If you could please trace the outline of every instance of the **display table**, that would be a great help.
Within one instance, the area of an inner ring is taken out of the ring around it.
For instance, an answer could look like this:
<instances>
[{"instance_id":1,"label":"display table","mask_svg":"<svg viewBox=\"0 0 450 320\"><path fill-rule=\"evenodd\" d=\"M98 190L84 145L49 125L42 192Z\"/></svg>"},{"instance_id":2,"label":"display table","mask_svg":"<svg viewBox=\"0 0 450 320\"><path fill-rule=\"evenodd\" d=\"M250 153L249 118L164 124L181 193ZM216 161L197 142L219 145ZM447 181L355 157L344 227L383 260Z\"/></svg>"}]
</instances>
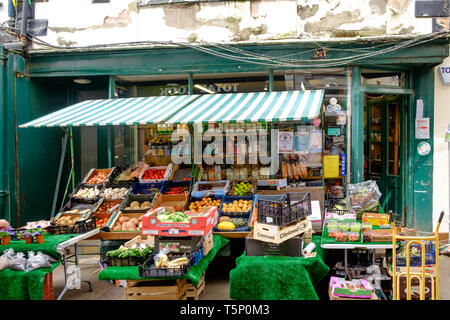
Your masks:
<instances>
[{"instance_id":1,"label":"display table","mask_svg":"<svg viewBox=\"0 0 450 320\"><path fill-rule=\"evenodd\" d=\"M266 256L246 256L245 253L236 260L236 268L230 271L230 298L238 300L319 300L314 287L327 275L329 268L323 261L324 250L320 246L321 236L313 236L312 240L316 245L316 250L317 254L314 258L294 257Z\"/></svg>"},{"instance_id":2,"label":"display table","mask_svg":"<svg viewBox=\"0 0 450 320\"><path fill-rule=\"evenodd\" d=\"M8 268L0 271L0 280L2 284L0 287L0 299L5 300L9 299L18 300L42 300L43 296L43 285L44 277L55 269L62 262L64 266L65 276L65 287L57 300L62 298L63 294L69 289L68 277L70 274L67 269L68 259L73 256L68 257L65 249L70 246L75 246L75 265L78 266L77 243L90 237L98 233L100 229L95 229L83 234L68 234L54 235L46 234L44 243L40 244L35 243L31 244L25 244L24 240L11 241L9 245L4 246L0 244L0 254L3 254L4 251L11 248L16 252L40 251L53 257L59 261L53 263L51 268L42 268L27 272L23 271L16 271ZM90 282L89 286L91 290Z\"/></svg>"},{"instance_id":3,"label":"display table","mask_svg":"<svg viewBox=\"0 0 450 320\"><path fill-rule=\"evenodd\" d=\"M225 246L229 241L229 240L221 236L213 235L213 247L207 255L202 258L196 266L191 267L187 274L182 277L166 277L164 278L160 277L156 278L152 277L139 277L139 266L122 267L109 267L99 272L98 279L101 280L133 280L174 279L189 279L195 287L200 282L202 275L205 271L210 263L214 258L219 250Z\"/></svg>"}]
</instances>

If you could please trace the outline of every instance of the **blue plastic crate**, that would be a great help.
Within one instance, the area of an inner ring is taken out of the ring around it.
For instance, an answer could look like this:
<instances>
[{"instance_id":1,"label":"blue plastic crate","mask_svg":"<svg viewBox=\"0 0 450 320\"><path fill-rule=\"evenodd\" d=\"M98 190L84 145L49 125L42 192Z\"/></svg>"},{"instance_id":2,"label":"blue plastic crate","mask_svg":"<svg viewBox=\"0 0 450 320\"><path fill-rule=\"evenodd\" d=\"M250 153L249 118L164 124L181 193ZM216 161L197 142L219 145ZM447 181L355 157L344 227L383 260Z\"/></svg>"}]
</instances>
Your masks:
<instances>
[{"instance_id":1,"label":"blue plastic crate","mask_svg":"<svg viewBox=\"0 0 450 320\"><path fill-rule=\"evenodd\" d=\"M204 254L203 245L201 245L200 248L193 253L193 264L194 266L198 264L200 260L204 257Z\"/></svg>"},{"instance_id":2,"label":"blue plastic crate","mask_svg":"<svg viewBox=\"0 0 450 320\"><path fill-rule=\"evenodd\" d=\"M219 209L219 213L223 213L225 214L233 217L239 215L249 214L251 215L256 204L258 198L254 195L250 195L252 196L224 196L222 199ZM235 200L242 200L240 199L244 200L248 200L246 201L252 200L252 206L250 210L246 212L222 212L223 204L224 203L231 203Z\"/></svg>"},{"instance_id":3,"label":"blue plastic crate","mask_svg":"<svg viewBox=\"0 0 450 320\"><path fill-rule=\"evenodd\" d=\"M425 264L428 265L434 265L435 263L435 249L433 243L429 241L428 241L426 242L425 243ZM422 253L418 256L410 256L410 266L413 267L421 267L422 265ZM406 263L407 261L406 257L402 257L396 256L396 263L397 267L407 267ZM418 248L421 253L421 246L418 244L411 244L410 248L410 252L413 247Z\"/></svg>"},{"instance_id":4,"label":"blue plastic crate","mask_svg":"<svg viewBox=\"0 0 450 320\"><path fill-rule=\"evenodd\" d=\"M219 232L245 232L249 231L249 226L250 224L251 214L246 213L248 214L232 215L228 215L225 213L221 213L219 212L218 220L214 228L214 231ZM242 218L246 220L247 222L247 224L245 226L237 227L233 230L222 230L217 228L218 223L219 225L219 220L221 216L228 216L231 218Z\"/></svg>"},{"instance_id":5,"label":"blue plastic crate","mask_svg":"<svg viewBox=\"0 0 450 320\"><path fill-rule=\"evenodd\" d=\"M160 193L162 188L163 188L164 182L152 183L145 183L135 182L133 185L130 193L133 194L151 194L150 189L155 188L159 189Z\"/></svg>"}]
</instances>

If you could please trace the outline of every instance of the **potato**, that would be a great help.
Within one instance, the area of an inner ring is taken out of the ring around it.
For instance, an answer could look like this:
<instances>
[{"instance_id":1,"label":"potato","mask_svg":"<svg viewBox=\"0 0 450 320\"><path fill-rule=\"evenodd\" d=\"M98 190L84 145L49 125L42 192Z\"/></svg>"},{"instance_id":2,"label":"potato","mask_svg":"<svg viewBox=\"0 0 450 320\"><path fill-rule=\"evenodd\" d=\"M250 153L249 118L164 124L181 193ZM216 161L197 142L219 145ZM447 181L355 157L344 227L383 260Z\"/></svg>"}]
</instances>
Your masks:
<instances>
[{"instance_id":1,"label":"potato","mask_svg":"<svg viewBox=\"0 0 450 320\"><path fill-rule=\"evenodd\" d=\"M138 201L134 201L130 203L130 207L133 209L139 209L140 205L139 207L139 203Z\"/></svg>"},{"instance_id":2,"label":"potato","mask_svg":"<svg viewBox=\"0 0 450 320\"><path fill-rule=\"evenodd\" d=\"M121 231L122 229L122 227L120 223L116 223L115 226L113 226L111 230L114 231Z\"/></svg>"},{"instance_id":3,"label":"potato","mask_svg":"<svg viewBox=\"0 0 450 320\"><path fill-rule=\"evenodd\" d=\"M130 219L129 217L125 216L121 216L118 221L122 224L129 221Z\"/></svg>"},{"instance_id":4,"label":"potato","mask_svg":"<svg viewBox=\"0 0 450 320\"><path fill-rule=\"evenodd\" d=\"M132 222L134 226L135 224L135 226L138 225L139 221L139 220L135 218L131 218L130 220L131 224Z\"/></svg>"},{"instance_id":5,"label":"potato","mask_svg":"<svg viewBox=\"0 0 450 320\"><path fill-rule=\"evenodd\" d=\"M143 209L149 208L151 205L152 204L148 201L144 201L141 205L140 208Z\"/></svg>"}]
</instances>

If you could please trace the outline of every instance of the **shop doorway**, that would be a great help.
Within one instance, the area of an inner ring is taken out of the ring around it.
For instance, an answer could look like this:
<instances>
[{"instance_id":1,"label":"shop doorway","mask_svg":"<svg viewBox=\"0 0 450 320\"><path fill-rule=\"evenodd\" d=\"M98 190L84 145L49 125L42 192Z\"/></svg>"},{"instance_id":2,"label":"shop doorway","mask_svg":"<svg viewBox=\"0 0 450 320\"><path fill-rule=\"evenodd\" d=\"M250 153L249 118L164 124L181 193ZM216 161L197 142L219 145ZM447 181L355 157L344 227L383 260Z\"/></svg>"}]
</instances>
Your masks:
<instances>
[{"instance_id":1,"label":"shop doorway","mask_svg":"<svg viewBox=\"0 0 450 320\"><path fill-rule=\"evenodd\" d=\"M403 224L406 220L406 204L405 199L406 189L406 128L407 96L399 95L382 95L364 94L364 153L364 180L375 180L382 194L380 201L381 205L385 211L392 210L394 214L394 218L397 223Z\"/></svg>"}]
</instances>

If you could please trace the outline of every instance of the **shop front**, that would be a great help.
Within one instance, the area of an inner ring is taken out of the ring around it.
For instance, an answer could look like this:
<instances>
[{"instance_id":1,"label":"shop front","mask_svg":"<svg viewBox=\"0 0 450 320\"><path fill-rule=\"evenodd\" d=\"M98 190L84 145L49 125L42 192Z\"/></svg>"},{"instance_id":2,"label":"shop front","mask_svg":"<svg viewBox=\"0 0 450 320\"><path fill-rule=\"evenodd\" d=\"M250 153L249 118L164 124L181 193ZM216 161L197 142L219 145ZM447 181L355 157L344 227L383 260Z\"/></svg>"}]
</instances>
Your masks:
<instances>
[{"instance_id":1,"label":"shop front","mask_svg":"<svg viewBox=\"0 0 450 320\"><path fill-rule=\"evenodd\" d=\"M114 53L94 51L83 54L33 53L25 63L22 71L30 77L14 78L17 87L36 88L31 94L43 98L33 99L33 113L18 112L17 121L19 125L45 114L51 107L74 104L85 99L193 95L216 95L222 97L255 92L274 92L276 97L295 91L323 90L320 112L309 114L299 122L288 121L282 112L276 117L278 109L266 118L258 118L259 128L293 131L296 148L303 148L300 143L310 129L321 131L313 139L323 140L319 148L302 156L308 165L302 180L291 174L283 164L292 163L304 151L293 149L296 153L280 155L278 176L268 175L272 178L287 177L291 186L318 186L323 188L322 209L331 190L337 192L348 183L372 179L377 181L383 191L383 206L395 212L398 222L431 230L432 222L426 213L431 211L431 181L428 173L432 168L432 151L427 155L417 154L417 144L423 140L415 138L415 122L418 98L423 102L423 117L433 117L433 85L431 65L440 61L445 54L446 46L434 43L417 47L410 59L411 49L398 50L390 57L383 56L361 61L356 67L349 61L347 66L329 68L317 67L322 61L311 63L311 68L271 68L227 60L186 49L169 48L122 50ZM110 125L107 121L96 125L73 123L75 186L92 167L130 166L150 154L154 165L167 165L170 160L167 140L159 139L149 147L149 141L158 137L158 125L166 132L179 124L188 124L192 133L194 123L215 123L223 129L252 129L250 113L222 119L211 113L205 118L198 112L185 119L180 118L184 110L163 114L159 123ZM26 199L32 199L33 195L24 173L32 170L24 159L33 153L25 146L30 138L50 133L45 129L18 129L18 159L23 161L16 170L22 173L17 181L10 176L10 185L18 185L17 194ZM297 46L285 44L246 48L261 53L273 52L295 53ZM57 177L60 149L56 146L53 150L53 186L48 186L47 193L52 195ZM31 214L30 208L18 202L10 204L10 217ZM339 158L339 175L329 174L324 166L335 162L337 154ZM78 77L89 78L92 82L86 85L73 83L73 79ZM51 128L53 139L61 139L65 132ZM16 104L20 109L26 102L25 97L16 96ZM225 177L228 167L221 165L221 176ZM246 171L250 178L251 164L246 162ZM63 195L65 186L61 182L59 196ZM61 176L67 178L67 164ZM50 95L57 103L45 101ZM206 172L211 166L202 161ZM333 56L343 56L342 51ZM428 130L432 136L432 124Z\"/></svg>"}]
</instances>

